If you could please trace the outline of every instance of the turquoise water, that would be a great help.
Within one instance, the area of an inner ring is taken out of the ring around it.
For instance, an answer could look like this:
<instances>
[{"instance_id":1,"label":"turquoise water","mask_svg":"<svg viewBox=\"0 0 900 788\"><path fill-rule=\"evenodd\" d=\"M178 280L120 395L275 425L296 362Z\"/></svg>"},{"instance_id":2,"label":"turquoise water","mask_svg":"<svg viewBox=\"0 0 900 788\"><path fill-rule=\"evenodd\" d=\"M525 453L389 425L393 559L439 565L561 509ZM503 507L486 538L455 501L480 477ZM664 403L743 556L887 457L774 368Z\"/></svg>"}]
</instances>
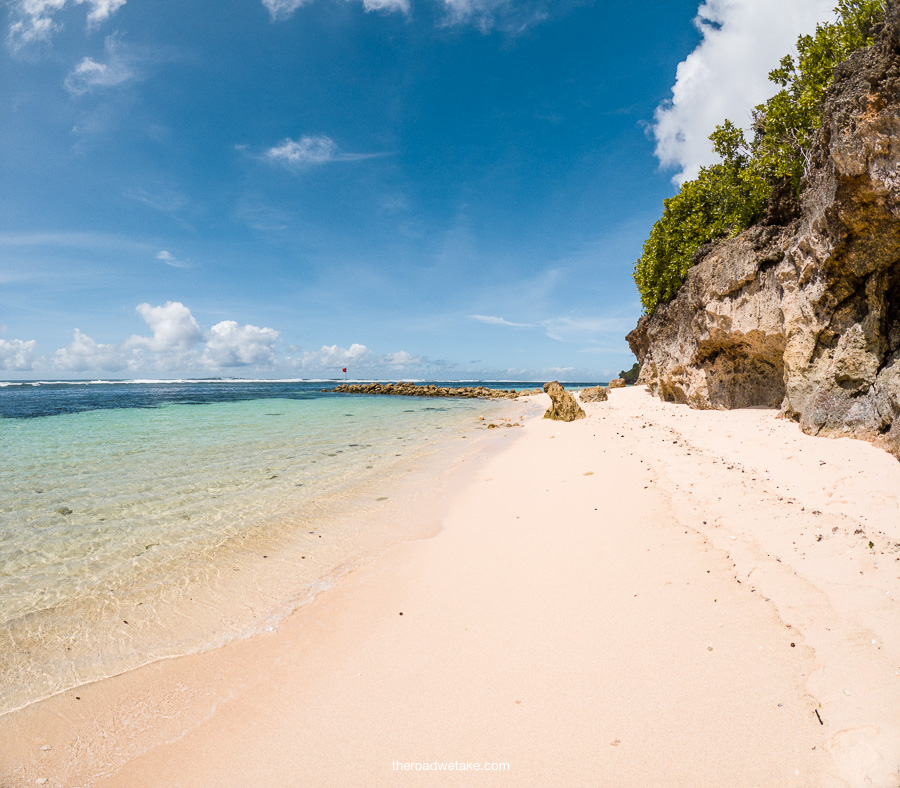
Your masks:
<instances>
[{"instance_id":1,"label":"turquoise water","mask_svg":"<svg viewBox=\"0 0 900 788\"><path fill-rule=\"evenodd\" d=\"M221 384L210 401L184 404L163 396L146 405L146 390L134 395L143 405L83 408L55 415L0 419L0 714L78 684L127 670L158 658L198 651L269 628L373 548L398 536L379 514L396 502L405 481L441 458L460 455L462 434L475 435L477 416L518 411L512 403L312 394L308 386L291 399L268 395L263 399L221 397Z\"/></svg>"}]
</instances>

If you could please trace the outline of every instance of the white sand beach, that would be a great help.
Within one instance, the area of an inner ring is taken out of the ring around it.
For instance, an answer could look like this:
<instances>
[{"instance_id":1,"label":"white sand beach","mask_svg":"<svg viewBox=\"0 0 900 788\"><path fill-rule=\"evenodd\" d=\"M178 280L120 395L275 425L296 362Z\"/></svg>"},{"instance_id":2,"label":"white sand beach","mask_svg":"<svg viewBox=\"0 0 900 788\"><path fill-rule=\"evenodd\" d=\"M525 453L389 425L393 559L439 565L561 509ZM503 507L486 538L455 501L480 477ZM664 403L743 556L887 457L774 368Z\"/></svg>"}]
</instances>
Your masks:
<instances>
[{"instance_id":1,"label":"white sand beach","mask_svg":"<svg viewBox=\"0 0 900 788\"><path fill-rule=\"evenodd\" d=\"M278 630L198 655L168 660L62 694L0 719L0 784L7 788L37 784L86 788L300 786L815 786L898 786L900 770L900 462L864 441L811 438L770 410L698 411L658 401L640 387L610 391L609 402L585 405L588 418L568 424L532 418L521 428L491 431L460 473L438 534L398 545L292 615ZM410 510L408 518L434 517L434 512Z\"/></svg>"}]
</instances>

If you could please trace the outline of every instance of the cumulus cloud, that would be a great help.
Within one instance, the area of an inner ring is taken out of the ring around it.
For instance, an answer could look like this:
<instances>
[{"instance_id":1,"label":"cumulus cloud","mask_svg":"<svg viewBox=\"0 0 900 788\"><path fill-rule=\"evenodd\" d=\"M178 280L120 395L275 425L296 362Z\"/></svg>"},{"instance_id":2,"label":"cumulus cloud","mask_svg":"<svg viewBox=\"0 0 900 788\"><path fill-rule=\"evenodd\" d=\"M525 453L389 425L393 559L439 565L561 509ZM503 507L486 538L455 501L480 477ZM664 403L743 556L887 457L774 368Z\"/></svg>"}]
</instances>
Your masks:
<instances>
[{"instance_id":1,"label":"cumulus cloud","mask_svg":"<svg viewBox=\"0 0 900 788\"><path fill-rule=\"evenodd\" d=\"M164 305L152 307L147 303L138 304L136 310L153 332L152 338L135 335L125 342L129 348L145 348L156 354L169 355L184 355L203 339L203 332L188 308L180 302L168 302Z\"/></svg>"},{"instance_id":2,"label":"cumulus cloud","mask_svg":"<svg viewBox=\"0 0 900 788\"><path fill-rule=\"evenodd\" d=\"M303 136L296 140L286 138L278 145L271 148L265 154L268 159L292 169L297 169L339 161L352 161L371 158L382 154L362 154L348 153L341 151L333 140L323 135L316 136Z\"/></svg>"},{"instance_id":3,"label":"cumulus cloud","mask_svg":"<svg viewBox=\"0 0 900 788\"><path fill-rule=\"evenodd\" d=\"M254 365L261 366L272 366L275 361L275 344L280 333L270 328L261 328L251 325L239 326L237 322L228 320L214 325L207 336L206 347L202 361L209 366L220 368L225 367L237 367Z\"/></svg>"},{"instance_id":4,"label":"cumulus cloud","mask_svg":"<svg viewBox=\"0 0 900 788\"><path fill-rule=\"evenodd\" d=\"M57 350L51 365L56 369L67 372L114 371L124 368L127 364L126 355L123 348L119 345L98 343L94 340L76 328L73 334L73 340L67 347Z\"/></svg>"},{"instance_id":5,"label":"cumulus cloud","mask_svg":"<svg viewBox=\"0 0 900 788\"><path fill-rule=\"evenodd\" d=\"M349 366L364 362L371 356L371 352L365 345L354 343L348 348L342 348L337 345L323 346L319 352L310 351L303 354L301 364L304 368L336 368Z\"/></svg>"},{"instance_id":6,"label":"cumulus cloud","mask_svg":"<svg viewBox=\"0 0 900 788\"><path fill-rule=\"evenodd\" d=\"M10 340L0 340L0 370L9 370L24 371L32 369L37 342L34 339L25 341L16 339Z\"/></svg>"},{"instance_id":7,"label":"cumulus cloud","mask_svg":"<svg viewBox=\"0 0 900 788\"><path fill-rule=\"evenodd\" d=\"M86 20L88 28L95 27L108 19L116 10L125 5L126 0L74 0L11 0L8 4L11 8L11 14L15 21L10 26L8 34L8 43L14 49L18 49L25 45L36 42L47 42L61 26L54 21L55 15L68 5L88 5Z\"/></svg>"},{"instance_id":8,"label":"cumulus cloud","mask_svg":"<svg viewBox=\"0 0 900 788\"><path fill-rule=\"evenodd\" d=\"M423 363L423 358L416 356L402 350L397 352L387 354L382 359L383 363L392 367L405 367L415 365L419 365Z\"/></svg>"},{"instance_id":9,"label":"cumulus cloud","mask_svg":"<svg viewBox=\"0 0 900 788\"><path fill-rule=\"evenodd\" d=\"M695 22L702 35L701 44L678 66L671 98L656 110L652 131L656 141L656 155L663 166L677 168L676 181L681 182L696 176L701 166L711 164L716 160L707 136L726 118L747 129L753 108L775 93L778 88L766 78L783 55L793 50L798 35L814 31L816 23L830 19L834 0L706 0L700 5Z\"/></svg>"},{"instance_id":10,"label":"cumulus cloud","mask_svg":"<svg viewBox=\"0 0 900 788\"><path fill-rule=\"evenodd\" d=\"M231 320L221 321L205 333L188 308L180 302L170 302L156 307L143 302L135 309L151 330L152 336L134 335L118 344L100 344L79 330L75 330L72 342L65 348L59 349L49 363L54 369L69 372L108 372L127 368L131 372L142 370L207 372L237 367L271 367L276 363L275 354L279 332L271 328L243 325ZM23 343L13 340L9 342L0 341L0 370L10 357L19 365L5 367L11 369L27 369L36 343Z\"/></svg>"}]
</instances>

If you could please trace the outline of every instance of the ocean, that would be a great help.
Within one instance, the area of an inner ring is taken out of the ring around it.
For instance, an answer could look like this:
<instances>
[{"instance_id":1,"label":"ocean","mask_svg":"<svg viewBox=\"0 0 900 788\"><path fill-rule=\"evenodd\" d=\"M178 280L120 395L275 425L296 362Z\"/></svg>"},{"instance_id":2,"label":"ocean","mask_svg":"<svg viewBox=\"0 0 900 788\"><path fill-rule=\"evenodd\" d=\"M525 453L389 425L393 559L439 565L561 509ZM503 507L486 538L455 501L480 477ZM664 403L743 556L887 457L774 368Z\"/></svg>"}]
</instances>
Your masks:
<instances>
[{"instance_id":1,"label":"ocean","mask_svg":"<svg viewBox=\"0 0 900 788\"><path fill-rule=\"evenodd\" d=\"M525 406L509 401L438 399L334 394L333 382L209 381L113 381L0 383L0 714L81 684L119 673L158 659L200 651L271 628L350 569L393 542L421 535L421 526L404 522L403 511L466 451L490 420L523 415ZM535 384L496 383L499 388L530 388Z\"/></svg>"}]
</instances>

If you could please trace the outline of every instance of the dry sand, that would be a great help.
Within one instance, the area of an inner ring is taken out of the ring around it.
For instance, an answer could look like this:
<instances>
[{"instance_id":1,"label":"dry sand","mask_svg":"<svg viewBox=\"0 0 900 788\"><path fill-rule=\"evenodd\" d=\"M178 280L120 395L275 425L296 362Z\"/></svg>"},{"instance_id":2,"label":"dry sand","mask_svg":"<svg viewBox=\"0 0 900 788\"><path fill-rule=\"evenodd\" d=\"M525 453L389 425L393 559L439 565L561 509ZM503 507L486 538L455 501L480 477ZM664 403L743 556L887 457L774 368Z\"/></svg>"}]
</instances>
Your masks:
<instances>
[{"instance_id":1,"label":"dry sand","mask_svg":"<svg viewBox=\"0 0 900 788\"><path fill-rule=\"evenodd\" d=\"M897 786L900 782L900 463L865 442L809 438L770 411L698 412L652 399L643 388L611 391L609 402L585 406L590 418L569 425L529 419L524 428L493 435L488 455L455 495L437 536L398 546L291 616L277 631L200 655L162 662L61 695L0 720L0 786L78 786L455 786ZM491 773L404 770L393 763L509 764Z\"/></svg>"}]
</instances>

